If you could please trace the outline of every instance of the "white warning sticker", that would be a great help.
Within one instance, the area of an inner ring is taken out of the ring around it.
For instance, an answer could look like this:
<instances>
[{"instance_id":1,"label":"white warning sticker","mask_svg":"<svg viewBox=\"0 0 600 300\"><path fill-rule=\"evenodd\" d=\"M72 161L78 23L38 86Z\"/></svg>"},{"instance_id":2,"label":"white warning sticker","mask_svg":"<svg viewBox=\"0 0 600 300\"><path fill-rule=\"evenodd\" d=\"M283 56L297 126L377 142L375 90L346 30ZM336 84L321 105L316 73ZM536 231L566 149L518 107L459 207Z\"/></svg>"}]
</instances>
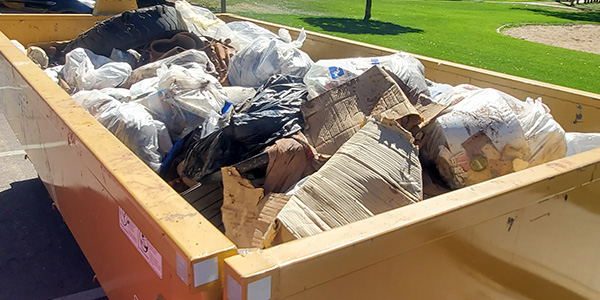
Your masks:
<instances>
[{"instance_id":1,"label":"white warning sticker","mask_svg":"<svg viewBox=\"0 0 600 300\"><path fill-rule=\"evenodd\" d=\"M139 229L127 215L120 206L119 208L119 225L122 230L133 244L138 250L159 277L162 280L162 257L159 253L148 240Z\"/></svg>"},{"instance_id":2,"label":"white warning sticker","mask_svg":"<svg viewBox=\"0 0 600 300\"><path fill-rule=\"evenodd\" d=\"M178 253L176 253L176 266L177 274L186 286L188 283L188 266L186 260Z\"/></svg>"}]
</instances>

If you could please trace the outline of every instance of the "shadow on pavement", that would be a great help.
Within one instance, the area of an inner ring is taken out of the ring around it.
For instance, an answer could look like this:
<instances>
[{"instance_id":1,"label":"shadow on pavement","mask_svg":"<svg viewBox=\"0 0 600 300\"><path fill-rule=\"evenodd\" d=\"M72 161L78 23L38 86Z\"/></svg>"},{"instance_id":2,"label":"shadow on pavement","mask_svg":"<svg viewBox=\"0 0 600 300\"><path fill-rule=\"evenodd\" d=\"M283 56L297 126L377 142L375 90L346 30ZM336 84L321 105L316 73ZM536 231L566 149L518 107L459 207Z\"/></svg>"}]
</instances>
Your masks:
<instances>
[{"instance_id":1,"label":"shadow on pavement","mask_svg":"<svg viewBox=\"0 0 600 300\"><path fill-rule=\"evenodd\" d=\"M326 31L335 32L355 34L391 35L397 35L405 33L422 33L424 30L399 25L394 23L374 20L366 21L359 19L335 17L306 17L301 19L309 24L320 28Z\"/></svg>"},{"instance_id":2,"label":"shadow on pavement","mask_svg":"<svg viewBox=\"0 0 600 300\"><path fill-rule=\"evenodd\" d=\"M41 180L36 178L23 181L11 183L11 188L0 192L0 299L52 299L69 295L92 289L98 288L99 284L92 281L94 273L82 253L59 213L51 208L52 202Z\"/></svg>"}]
</instances>

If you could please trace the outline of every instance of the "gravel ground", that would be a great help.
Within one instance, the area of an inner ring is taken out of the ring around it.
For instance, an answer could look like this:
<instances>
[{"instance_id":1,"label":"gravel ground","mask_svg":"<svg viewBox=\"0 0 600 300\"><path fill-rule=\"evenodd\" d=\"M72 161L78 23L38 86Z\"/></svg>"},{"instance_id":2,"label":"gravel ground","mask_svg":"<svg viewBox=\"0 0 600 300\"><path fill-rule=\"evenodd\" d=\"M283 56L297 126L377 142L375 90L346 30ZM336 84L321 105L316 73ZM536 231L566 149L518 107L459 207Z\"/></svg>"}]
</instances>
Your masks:
<instances>
[{"instance_id":1,"label":"gravel ground","mask_svg":"<svg viewBox=\"0 0 600 300\"><path fill-rule=\"evenodd\" d=\"M564 25L560 26L554 25L530 25L519 27L506 28L501 32L506 35L530 41L569 49L593 53L600 54L600 25L588 24L576 24L574 25Z\"/></svg>"}]
</instances>

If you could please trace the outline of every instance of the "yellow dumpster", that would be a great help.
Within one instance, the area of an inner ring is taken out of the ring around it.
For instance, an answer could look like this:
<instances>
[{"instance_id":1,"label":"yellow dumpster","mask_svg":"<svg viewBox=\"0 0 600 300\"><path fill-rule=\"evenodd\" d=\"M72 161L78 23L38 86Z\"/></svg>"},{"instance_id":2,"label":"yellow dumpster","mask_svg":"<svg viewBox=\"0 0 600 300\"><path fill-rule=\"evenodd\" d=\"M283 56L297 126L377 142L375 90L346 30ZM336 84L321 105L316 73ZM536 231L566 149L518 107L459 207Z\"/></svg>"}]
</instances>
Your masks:
<instances>
[{"instance_id":1,"label":"yellow dumpster","mask_svg":"<svg viewBox=\"0 0 600 300\"><path fill-rule=\"evenodd\" d=\"M0 67L4 75L0 79L3 111L96 274L106 294L112 299L433 299L592 299L600 297L600 239L596 238L600 227L599 175L600 149L592 150L454 191L325 232L262 250L239 254L236 246L48 77L9 41L14 38L24 44L72 39L105 17L82 15L1 15L0 20ZM541 96L565 131L600 132L600 95L466 66L446 61L415 55L425 65L427 79L452 84L468 83L482 87L492 87L520 98ZM308 31L303 49L314 59L388 55L397 51ZM223 21L250 20L273 31L284 26L222 13ZM288 28L293 35L298 35L298 29Z\"/></svg>"}]
</instances>

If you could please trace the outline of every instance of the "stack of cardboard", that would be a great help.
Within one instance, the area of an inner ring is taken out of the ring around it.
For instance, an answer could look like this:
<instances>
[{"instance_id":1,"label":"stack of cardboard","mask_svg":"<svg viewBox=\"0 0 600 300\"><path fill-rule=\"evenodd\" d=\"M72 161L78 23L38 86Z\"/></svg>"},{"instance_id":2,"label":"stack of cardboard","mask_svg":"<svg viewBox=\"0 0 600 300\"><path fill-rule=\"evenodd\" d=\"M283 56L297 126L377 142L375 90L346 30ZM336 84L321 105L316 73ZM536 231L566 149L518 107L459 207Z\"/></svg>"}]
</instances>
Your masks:
<instances>
[{"instance_id":1,"label":"stack of cardboard","mask_svg":"<svg viewBox=\"0 0 600 300\"><path fill-rule=\"evenodd\" d=\"M419 125L438 114L445 107L419 100L414 104L407 98L398 84L383 68L375 66L363 74L313 99L302 106L302 112L306 123L304 132L308 141L316 150L316 157L328 157L327 162L294 192L293 197L272 193L265 196L262 188L256 188L231 168L223 168L224 202L222 210L226 233L239 247L262 248L288 240L310 235L366 218L396 208L423 200L422 171L418 156L418 148L411 133L419 130Z\"/></svg>"}]
</instances>

